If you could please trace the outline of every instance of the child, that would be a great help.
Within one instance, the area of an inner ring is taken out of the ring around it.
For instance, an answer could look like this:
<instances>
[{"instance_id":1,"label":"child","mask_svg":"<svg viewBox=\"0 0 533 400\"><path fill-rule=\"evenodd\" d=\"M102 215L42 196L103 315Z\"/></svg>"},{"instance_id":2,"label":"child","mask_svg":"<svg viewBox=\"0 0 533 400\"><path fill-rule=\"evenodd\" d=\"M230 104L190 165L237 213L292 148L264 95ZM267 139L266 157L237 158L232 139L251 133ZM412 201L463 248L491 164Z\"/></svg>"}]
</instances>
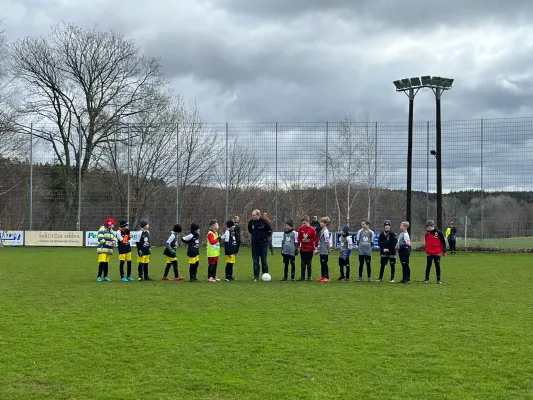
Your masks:
<instances>
[{"instance_id":1,"label":"child","mask_svg":"<svg viewBox=\"0 0 533 400\"><path fill-rule=\"evenodd\" d=\"M138 271L139 281L152 281L148 274L148 268L151 254L150 245L149 223L145 220L140 220L141 231L139 239L136 243L138 254L137 260L138 264Z\"/></svg>"},{"instance_id":2,"label":"child","mask_svg":"<svg viewBox=\"0 0 533 400\"><path fill-rule=\"evenodd\" d=\"M225 281L229 282L236 280L233 276L233 269L236 259L236 255L238 251L239 247L236 236L236 228L237 224L232 220L227 220L226 225L227 229L223 236L224 242L224 249L226 262L225 273L226 276Z\"/></svg>"},{"instance_id":3,"label":"child","mask_svg":"<svg viewBox=\"0 0 533 400\"><path fill-rule=\"evenodd\" d=\"M237 255L239 255L240 248L241 244L242 235L241 232L240 221L240 217L238 216L234 216L233 219L234 225L234 229L237 246Z\"/></svg>"},{"instance_id":4,"label":"child","mask_svg":"<svg viewBox=\"0 0 533 400\"><path fill-rule=\"evenodd\" d=\"M398 241L395 233L391 231L391 220L386 220L384 224L384 230L380 233L378 241L379 243L381 259L381 264L378 282L382 282L385 268L390 260L391 277L390 282L394 284L395 278L396 250L396 246Z\"/></svg>"},{"instance_id":5,"label":"child","mask_svg":"<svg viewBox=\"0 0 533 400\"><path fill-rule=\"evenodd\" d=\"M326 216L320 219L320 229L318 245L321 268L321 278L317 281L322 282L329 282L329 270L328 261L330 249L330 233L328 229L328 226L330 222L330 218Z\"/></svg>"},{"instance_id":6,"label":"child","mask_svg":"<svg viewBox=\"0 0 533 400\"><path fill-rule=\"evenodd\" d=\"M453 255L457 254L456 253L456 234L457 230L455 226L454 225L454 221L450 221L449 224L448 228L446 230L446 237L448 240L448 245L450 249L450 253Z\"/></svg>"},{"instance_id":7,"label":"child","mask_svg":"<svg viewBox=\"0 0 533 400\"><path fill-rule=\"evenodd\" d=\"M369 219L365 219L361 221L361 228L357 234L357 240L359 259L359 277L358 282L362 282L363 267L366 262L368 282L372 282L371 273L371 264L372 248L372 244L374 240L374 232L369 229L370 223Z\"/></svg>"},{"instance_id":8,"label":"child","mask_svg":"<svg viewBox=\"0 0 533 400\"><path fill-rule=\"evenodd\" d=\"M446 256L446 243L444 235L440 230L436 228L433 220L429 220L426 222L425 245L427 260L424 285L425 284L429 283L429 278L432 262L434 262L436 271L437 284L441 284L441 271L440 264L441 256Z\"/></svg>"},{"instance_id":9,"label":"child","mask_svg":"<svg viewBox=\"0 0 533 400\"><path fill-rule=\"evenodd\" d=\"M338 279L339 281L343 280L347 282L350 281L350 264L349 259L352 249L353 245L352 238L349 232L349 226L345 226L342 228L342 232L339 238L340 244L339 264L340 272L340 276ZM345 272L345 267L346 269L346 275Z\"/></svg>"},{"instance_id":10,"label":"child","mask_svg":"<svg viewBox=\"0 0 533 400\"><path fill-rule=\"evenodd\" d=\"M130 240L131 238L131 233L129 227L129 223L126 221L119 221L119 231L118 229L117 234L120 268L119 266L121 281L126 282L133 281L132 272L132 261ZM124 265L127 261L127 273L125 277L124 270Z\"/></svg>"},{"instance_id":11,"label":"child","mask_svg":"<svg viewBox=\"0 0 533 400\"><path fill-rule=\"evenodd\" d=\"M188 245L187 254L189 258L189 265L190 283L200 282L197 278L197 274L199 265L199 226L193 222L190 227L190 234L180 239Z\"/></svg>"},{"instance_id":12,"label":"child","mask_svg":"<svg viewBox=\"0 0 533 400\"><path fill-rule=\"evenodd\" d=\"M305 275L307 269L307 280L312 281L312 259L314 252L316 252L318 244L318 239L315 228L310 225L308 216L305 214L301 221L302 225L298 228L298 234L299 250L301 257L301 276L300 281L305 281Z\"/></svg>"},{"instance_id":13,"label":"child","mask_svg":"<svg viewBox=\"0 0 533 400\"><path fill-rule=\"evenodd\" d=\"M282 248L281 252L283 257L284 267L284 275L282 281L288 281L288 270L289 262L291 265L291 281L295 281L295 258L298 252L298 247L296 233L293 229L293 220L286 221L285 228L283 238Z\"/></svg>"},{"instance_id":14,"label":"child","mask_svg":"<svg viewBox=\"0 0 533 400\"><path fill-rule=\"evenodd\" d=\"M210 228L207 237L207 245L208 269L208 282L220 282L220 280L217 276L216 273L218 261L218 258L220 254L220 238L218 233L219 227L217 220L211 220L209 224Z\"/></svg>"},{"instance_id":15,"label":"child","mask_svg":"<svg viewBox=\"0 0 533 400\"><path fill-rule=\"evenodd\" d=\"M163 253L166 257L166 266L162 280L171 280L168 276L171 266L173 267L174 276L174 280L179 281L184 279L178 272L178 262L176 257L177 247L177 242L178 234L182 232L182 228L180 224L175 224L172 231L167 241L165 249Z\"/></svg>"},{"instance_id":16,"label":"child","mask_svg":"<svg viewBox=\"0 0 533 400\"><path fill-rule=\"evenodd\" d=\"M409 262L411 247L411 243L409 233L408 234L409 222L404 220L400 225L400 233L396 247L402 267L402 279L399 283L406 284L410 284L410 269Z\"/></svg>"},{"instance_id":17,"label":"child","mask_svg":"<svg viewBox=\"0 0 533 400\"><path fill-rule=\"evenodd\" d=\"M112 230L116 222L111 218L107 218L104 223L99 229L97 234L98 244L97 250L99 267L98 268L98 274L97 281L102 283L102 274L104 281L111 281L108 275L109 262L115 246L115 234Z\"/></svg>"}]
</instances>

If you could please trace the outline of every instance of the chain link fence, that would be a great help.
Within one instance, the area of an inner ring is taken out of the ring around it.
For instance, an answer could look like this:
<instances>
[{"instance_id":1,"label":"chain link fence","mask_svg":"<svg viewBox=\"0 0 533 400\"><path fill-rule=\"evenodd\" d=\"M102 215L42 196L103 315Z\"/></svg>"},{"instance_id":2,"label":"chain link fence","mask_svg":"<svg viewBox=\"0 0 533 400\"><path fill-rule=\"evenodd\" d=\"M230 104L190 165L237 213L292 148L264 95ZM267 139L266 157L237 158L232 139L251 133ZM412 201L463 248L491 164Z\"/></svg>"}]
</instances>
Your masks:
<instances>
[{"instance_id":1,"label":"chain link fence","mask_svg":"<svg viewBox=\"0 0 533 400\"><path fill-rule=\"evenodd\" d=\"M96 143L88 139L91 134L74 125L60 131L57 127L44 125L20 126L16 133L0 136L0 228L14 230L96 230L107 216L128 220L135 229L141 219L147 219L156 241L164 240L177 220L187 229L191 222L198 223L206 232L209 219L226 220L238 214L245 225L254 208L268 213L276 230L280 232L288 219L298 221L302 215L330 216L333 231L346 224L355 229L362 218L370 218L374 230L379 231L387 218L397 227L405 216L407 148L407 123L388 123L348 119L338 122L312 123L195 123L171 125L124 124ZM458 245L509 248L533 248L533 118L442 121L443 221L455 221L458 231ZM435 145L435 122L415 122L413 157L412 235L416 241L421 241L425 220L436 219L436 159L430 154Z\"/></svg>"}]
</instances>

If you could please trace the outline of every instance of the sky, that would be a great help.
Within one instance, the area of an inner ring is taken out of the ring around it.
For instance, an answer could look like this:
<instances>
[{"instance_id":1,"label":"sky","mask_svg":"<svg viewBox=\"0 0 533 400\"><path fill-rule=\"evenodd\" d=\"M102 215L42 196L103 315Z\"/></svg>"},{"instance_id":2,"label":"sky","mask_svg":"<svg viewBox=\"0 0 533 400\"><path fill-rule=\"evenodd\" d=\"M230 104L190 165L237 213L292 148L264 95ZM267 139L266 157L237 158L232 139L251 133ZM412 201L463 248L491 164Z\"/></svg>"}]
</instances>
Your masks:
<instances>
[{"instance_id":1,"label":"sky","mask_svg":"<svg viewBox=\"0 0 533 400\"><path fill-rule=\"evenodd\" d=\"M177 1L103 0L0 0L2 26L9 40L48 34L50 27L63 21L84 26L119 31L136 40L145 55L159 58L172 87L189 104L197 104L205 119L212 122L338 121L347 113L367 113L372 121L406 121L408 101L404 94L395 92L393 80L414 76L429 75L455 78L453 89L443 94L442 115L443 120L465 120L533 116L533 23L533 2L529 0L450 0L446 2L431 0L267 0L181 0ZM532 128L519 129L518 140L513 144L501 139L501 132L509 134L509 127L503 126L486 134L487 150L493 152L493 159L509 154L500 164L520 173L519 183L509 183L509 174L494 165L494 181L496 187L530 187L531 159L527 149L533 147ZM460 164L466 168L450 181L468 186L473 169L477 168L479 159L469 157L469 144L467 140L463 145L445 144L458 158L447 158L451 168ZM420 121L433 120L435 113L434 95L429 91L420 91L415 100L415 120ZM424 143L420 143L420 170L427 170ZM425 178L419 180L419 186L424 186ZM460 140L463 131L454 133ZM516 158L517 147L522 155Z\"/></svg>"}]
</instances>

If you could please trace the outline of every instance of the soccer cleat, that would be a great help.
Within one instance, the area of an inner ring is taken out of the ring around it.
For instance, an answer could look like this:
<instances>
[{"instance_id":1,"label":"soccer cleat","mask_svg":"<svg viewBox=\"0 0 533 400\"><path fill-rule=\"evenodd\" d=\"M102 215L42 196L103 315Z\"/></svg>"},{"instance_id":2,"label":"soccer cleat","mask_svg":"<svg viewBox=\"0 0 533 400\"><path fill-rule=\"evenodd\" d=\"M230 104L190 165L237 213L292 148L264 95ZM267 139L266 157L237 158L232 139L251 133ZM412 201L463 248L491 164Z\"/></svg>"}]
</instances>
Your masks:
<instances>
[{"instance_id":1,"label":"soccer cleat","mask_svg":"<svg viewBox=\"0 0 533 400\"><path fill-rule=\"evenodd\" d=\"M97 277L97 281L100 282L102 282L102 278L101 277Z\"/></svg>"},{"instance_id":2,"label":"soccer cleat","mask_svg":"<svg viewBox=\"0 0 533 400\"><path fill-rule=\"evenodd\" d=\"M351 279L349 278L344 278L344 282L350 282Z\"/></svg>"},{"instance_id":3,"label":"soccer cleat","mask_svg":"<svg viewBox=\"0 0 533 400\"><path fill-rule=\"evenodd\" d=\"M105 278L104 276L104 281L111 282L111 279L110 278L106 276Z\"/></svg>"},{"instance_id":4,"label":"soccer cleat","mask_svg":"<svg viewBox=\"0 0 533 400\"><path fill-rule=\"evenodd\" d=\"M377 282L382 282L382 279L378 279Z\"/></svg>"},{"instance_id":5,"label":"soccer cleat","mask_svg":"<svg viewBox=\"0 0 533 400\"><path fill-rule=\"evenodd\" d=\"M194 283L198 282L200 281L196 278L191 278L189 282Z\"/></svg>"},{"instance_id":6,"label":"soccer cleat","mask_svg":"<svg viewBox=\"0 0 533 400\"><path fill-rule=\"evenodd\" d=\"M423 280L425 281L422 283L427 284L429 283L429 279L425 279L427 280Z\"/></svg>"},{"instance_id":7,"label":"soccer cleat","mask_svg":"<svg viewBox=\"0 0 533 400\"><path fill-rule=\"evenodd\" d=\"M216 276L215 279L218 283L219 282L222 280L220 279Z\"/></svg>"},{"instance_id":8,"label":"soccer cleat","mask_svg":"<svg viewBox=\"0 0 533 400\"><path fill-rule=\"evenodd\" d=\"M357 282L363 282L363 278L361 277L360 276L357 280Z\"/></svg>"},{"instance_id":9,"label":"soccer cleat","mask_svg":"<svg viewBox=\"0 0 533 400\"><path fill-rule=\"evenodd\" d=\"M395 282L395 279L393 278L388 282L393 283Z\"/></svg>"},{"instance_id":10,"label":"soccer cleat","mask_svg":"<svg viewBox=\"0 0 533 400\"><path fill-rule=\"evenodd\" d=\"M178 276L178 277L173 278L173 280L178 281L180 281L186 279L182 276Z\"/></svg>"},{"instance_id":11,"label":"soccer cleat","mask_svg":"<svg viewBox=\"0 0 533 400\"><path fill-rule=\"evenodd\" d=\"M161 279L167 281L171 280L169 277L164 277Z\"/></svg>"},{"instance_id":12,"label":"soccer cleat","mask_svg":"<svg viewBox=\"0 0 533 400\"><path fill-rule=\"evenodd\" d=\"M121 281L125 282L129 282L128 278L124 277L123 278L122 276Z\"/></svg>"},{"instance_id":13,"label":"soccer cleat","mask_svg":"<svg viewBox=\"0 0 533 400\"><path fill-rule=\"evenodd\" d=\"M213 277L211 277L207 280L210 282L217 282L217 280Z\"/></svg>"},{"instance_id":14,"label":"soccer cleat","mask_svg":"<svg viewBox=\"0 0 533 400\"><path fill-rule=\"evenodd\" d=\"M323 283L331 282L330 281L330 279L325 277L320 281Z\"/></svg>"},{"instance_id":15,"label":"soccer cleat","mask_svg":"<svg viewBox=\"0 0 533 400\"><path fill-rule=\"evenodd\" d=\"M324 277L319 277L321 278L317 279L317 282L322 282L324 279Z\"/></svg>"},{"instance_id":16,"label":"soccer cleat","mask_svg":"<svg viewBox=\"0 0 533 400\"><path fill-rule=\"evenodd\" d=\"M130 276L126 279L129 281L134 281L134 278L131 276Z\"/></svg>"},{"instance_id":17,"label":"soccer cleat","mask_svg":"<svg viewBox=\"0 0 533 400\"><path fill-rule=\"evenodd\" d=\"M367 282L373 282L373 281L370 277L369 279L368 277Z\"/></svg>"},{"instance_id":18,"label":"soccer cleat","mask_svg":"<svg viewBox=\"0 0 533 400\"><path fill-rule=\"evenodd\" d=\"M140 277L139 276L138 281L143 281L143 279L144 278Z\"/></svg>"},{"instance_id":19,"label":"soccer cleat","mask_svg":"<svg viewBox=\"0 0 533 400\"><path fill-rule=\"evenodd\" d=\"M442 282L443 281L439 280L438 279L437 284L442 284Z\"/></svg>"},{"instance_id":20,"label":"soccer cleat","mask_svg":"<svg viewBox=\"0 0 533 400\"><path fill-rule=\"evenodd\" d=\"M309 277L308 276L307 281L312 281L312 279L313 278Z\"/></svg>"},{"instance_id":21,"label":"soccer cleat","mask_svg":"<svg viewBox=\"0 0 533 400\"><path fill-rule=\"evenodd\" d=\"M151 281L153 280L149 277L145 277L144 280L147 281Z\"/></svg>"},{"instance_id":22,"label":"soccer cleat","mask_svg":"<svg viewBox=\"0 0 533 400\"><path fill-rule=\"evenodd\" d=\"M280 280L282 281L286 281L289 279L287 277L282 277L284 278Z\"/></svg>"},{"instance_id":23,"label":"soccer cleat","mask_svg":"<svg viewBox=\"0 0 533 400\"><path fill-rule=\"evenodd\" d=\"M303 281L307 280L303 277L302 277L297 280L299 281Z\"/></svg>"},{"instance_id":24,"label":"soccer cleat","mask_svg":"<svg viewBox=\"0 0 533 400\"><path fill-rule=\"evenodd\" d=\"M341 276L336 280L340 281L345 280L345 277L343 276Z\"/></svg>"},{"instance_id":25,"label":"soccer cleat","mask_svg":"<svg viewBox=\"0 0 533 400\"><path fill-rule=\"evenodd\" d=\"M254 282L258 282L259 279L258 278L254 278L253 280Z\"/></svg>"}]
</instances>

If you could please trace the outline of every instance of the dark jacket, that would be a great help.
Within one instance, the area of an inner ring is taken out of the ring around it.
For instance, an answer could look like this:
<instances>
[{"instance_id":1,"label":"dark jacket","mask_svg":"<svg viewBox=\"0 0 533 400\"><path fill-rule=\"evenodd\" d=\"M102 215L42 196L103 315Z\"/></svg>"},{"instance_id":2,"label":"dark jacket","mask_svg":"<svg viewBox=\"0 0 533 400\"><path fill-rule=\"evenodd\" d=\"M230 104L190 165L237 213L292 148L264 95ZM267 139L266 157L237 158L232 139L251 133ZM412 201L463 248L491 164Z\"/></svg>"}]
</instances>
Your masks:
<instances>
[{"instance_id":1,"label":"dark jacket","mask_svg":"<svg viewBox=\"0 0 533 400\"><path fill-rule=\"evenodd\" d=\"M261 217L261 218L257 220L251 219L248 224L248 230L252 238L251 245L257 247L268 247L269 242L268 238L272 231L271 227L265 219Z\"/></svg>"},{"instance_id":2,"label":"dark jacket","mask_svg":"<svg viewBox=\"0 0 533 400\"><path fill-rule=\"evenodd\" d=\"M118 246L119 254L125 254L131 252L131 244L130 246L131 233L129 229L123 229L125 230L121 230L117 231L117 242Z\"/></svg>"},{"instance_id":3,"label":"dark jacket","mask_svg":"<svg viewBox=\"0 0 533 400\"><path fill-rule=\"evenodd\" d=\"M234 224L234 228L235 238L237 242L237 243L241 242L241 228L239 223L235 222Z\"/></svg>"},{"instance_id":4,"label":"dark jacket","mask_svg":"<svg viewBox=\"0 0 533 400\"><path fill-rule=\"evenodd\" d=\"M139 239L140 240L136 242L136 244L138 251L141 251L143 256L145 255L149 255L151 254L150 245L150 238L149 231L142 230Z\"/></svg>"},{"instance_id":5,"label":"dark jacket","mask_svg":"<svg viewBox=\"0 0 533 400\"><path fill-rule=\"evenodd\" d=\"M397 236L394 232L390 231L386 232L387 231L382 231L379 236L378 242L380 249L380 254L383 256L394 256L396 253L396 245L398 242ZM386 253L384 252L385 248L386 249L390 250Z\"/></svg>"},{"instance_id":6,"label":"dark jacket","mask_svg":"<svg viewBox=\"0 0 533 400\"><path fill-rule=\"evenodd\" d=\"M224 248L225 255L232 255L237 254L238 247L236 237L235 230L227 230L225 235L229 235L229 237L225 237Z\"/></svg>"},{"instance_id":7,"label":"dark jacket","mask_svg":"<svg viewBox=\"0 0 533 400\"><path fill-rule=\"evenodd\" d=\"M190 258L194 258L199 255L199 234L197 231L186 236L181 238L181 241L187 244L188 248L187 251L187 256Z\"/></svg>"},{"instance_id":8,"label":"dark jacket","mask_svg":"<svg viewBox=\"0 0 533 400\"><path fill-rule=\"evenodd\" d=\"M310 225L316 230L317 236L318 238L320 235L321 229L322 229L319 221L312 221Z\"/></svg>"}]
</instances>

